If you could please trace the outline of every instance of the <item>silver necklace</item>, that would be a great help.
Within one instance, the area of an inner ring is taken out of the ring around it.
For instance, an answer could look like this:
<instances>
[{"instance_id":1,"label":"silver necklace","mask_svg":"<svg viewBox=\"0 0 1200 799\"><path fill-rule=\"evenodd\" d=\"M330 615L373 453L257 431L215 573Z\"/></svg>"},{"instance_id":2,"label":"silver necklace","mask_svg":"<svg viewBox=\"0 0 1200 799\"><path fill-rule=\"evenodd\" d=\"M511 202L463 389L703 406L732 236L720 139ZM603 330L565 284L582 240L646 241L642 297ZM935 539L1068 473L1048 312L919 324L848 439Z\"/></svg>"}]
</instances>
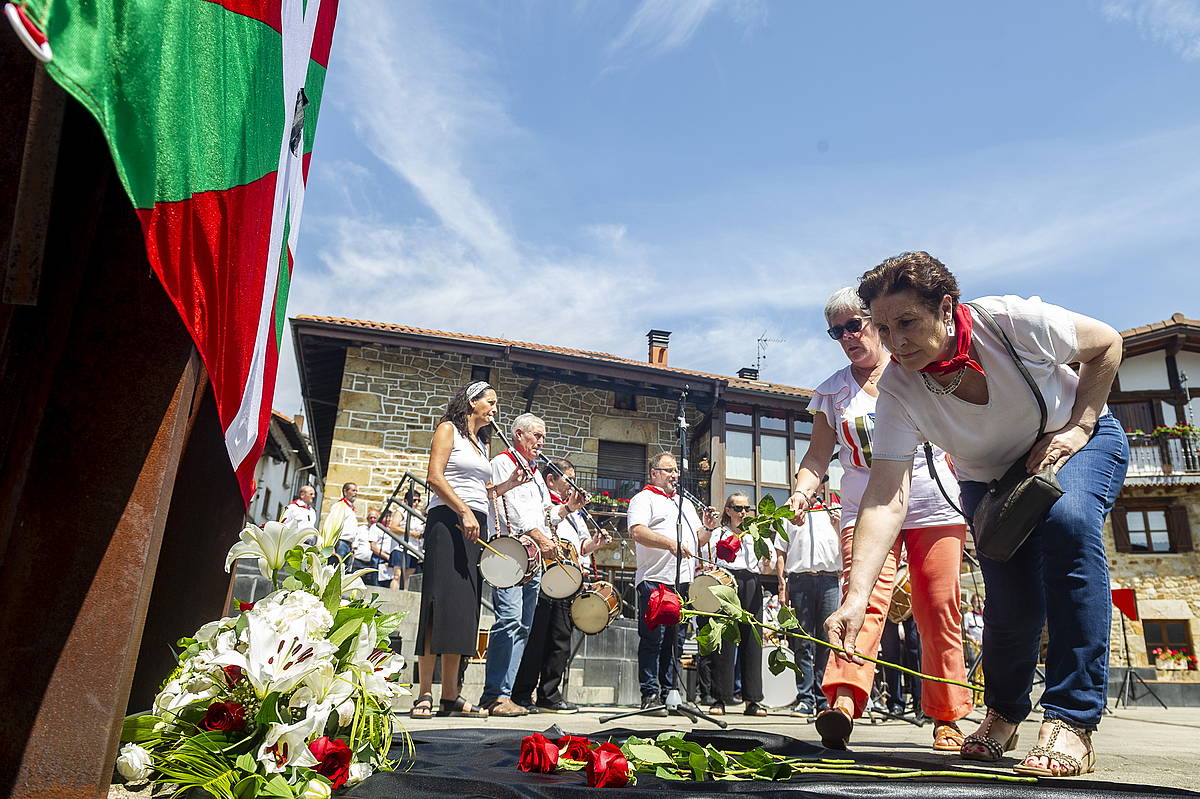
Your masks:
<instances>
[{"instance_id":1,"label":"silver necklace","mask_svg":"<svg viewBox=\"0 0 1200 799\"><path fill-rule=\"evenodd\" d=\"M923 372L921 373L925 386L929 392L935 395L942 396L952 394L961 384L966 368L965 366L958 370L954 378L950 384L946 386L942 386L931 378L928 373Z\"/></svg>"}]
</instances>

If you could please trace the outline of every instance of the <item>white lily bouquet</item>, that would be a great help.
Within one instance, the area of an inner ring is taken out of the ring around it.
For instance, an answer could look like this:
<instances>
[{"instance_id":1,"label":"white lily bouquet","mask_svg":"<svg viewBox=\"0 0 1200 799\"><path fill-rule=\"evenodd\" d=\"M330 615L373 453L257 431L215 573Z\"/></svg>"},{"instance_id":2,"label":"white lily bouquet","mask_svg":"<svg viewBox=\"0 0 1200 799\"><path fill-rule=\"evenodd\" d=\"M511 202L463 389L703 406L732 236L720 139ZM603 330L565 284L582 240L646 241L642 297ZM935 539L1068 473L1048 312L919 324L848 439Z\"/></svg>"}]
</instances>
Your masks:
<instances>
[{"instance_id":1,"label":"white lily bouquet","mask_svg":"<svg viewBox=\"0 0 1200 799\"><path fill-rule=\"evenodd\" d=\"M239 614L203 625L193 637L180 639L179 664L158 693L151 712L126 718L116 770L129 781L147 781L222 799L324 799L334 789L360 781L375 771L396 766L387 756L393 740L393 710L408 690L397 681L405 661L389 649L389 637L400 622L401 614L384 614L362 580L366 570L344 575L341 565L328 563L334 542L321 541L317 530L269 522L262 528L248 524L227 557L226 571L240 558L257 558L261 572L277 589L254 604L242 603Z\"/></svg>"}]
</instances>

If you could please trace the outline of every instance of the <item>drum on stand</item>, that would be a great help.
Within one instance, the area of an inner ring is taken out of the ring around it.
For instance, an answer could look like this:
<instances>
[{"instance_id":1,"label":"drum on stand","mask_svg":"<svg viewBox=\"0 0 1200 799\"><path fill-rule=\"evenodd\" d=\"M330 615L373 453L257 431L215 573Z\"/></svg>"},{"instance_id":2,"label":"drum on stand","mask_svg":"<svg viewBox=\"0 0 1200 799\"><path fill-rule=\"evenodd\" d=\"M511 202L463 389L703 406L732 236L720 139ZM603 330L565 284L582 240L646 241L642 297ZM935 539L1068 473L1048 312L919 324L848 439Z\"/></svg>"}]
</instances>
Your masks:
<instances>
[{"instance_id":1,"label":"drum on stand","mask_svg":"<svg viewBox=\"0 0 1200 799\"><path fill-rule=\"evenodd\" d=\"M777 707L790 706L797 697L796 674L791 668L786 668L778 675L772 674L768 665L772 648L778 650L790 662L794 662L794 655L787 646L764 647L761 666L763 691L764 698L762 704L767 707Z\"/></svg>"},{"instance_id":2,"label":"drum on stand","mask_svg":"<svg viewBox=\"0 0 1200 799\"><path fill-rule=\"evenodd\" d=\"M619 595L612 583L605 581L595 581L582 590L572 602L570 609L571 620L579 630L590 635L600 633L620 616L621 603Z\"/></svg>"},{"instance_id":3,"label":"drum on stand","mask_svg":"<svg viewBox=\"0 0 1200 799\"><path fill-rule=\"evenodd\" d=\"M692 607L700 611L708 613L718 613L721 607L720 603L711 592L712 588L719 585L731 588L736 594L737 588L737 582L732 573L722 567L709 567L699 571L692 582L689 595Z\"/></svg>"},{"instance_id":4,"label":"drum on stand","mask_svg":"<svg viewBox=\"0 0 1200 799\"><path fill-rule=\"evenodd\" d=\"M894 623L899 624L912 617L911 594L911 581L908 566L901 566L897 572L893 592L892 600L887 613L887 619Z\"/></svg>"},{"instance_id":5,"label":"drum on stand","mask_svg":"<svg viewBox=\"0 0 1200 799\"><path fill-rule=\"evenodd\" d=\"M541 560L537 544L527 535L512 536L502 535L491 538L488 542L491 549L484 547L481 554L479 567L484 580L494 587L502 589L523 585L533 578L541 568Z\"/></svg>"},{"instance_id":6,"label":"drum on stand","mask_svg":"<svg viewBox=\"0 0 1200 799\"><path fill-rule=\"evenodd\" d=\"M541 584L541 592L552 599L567 599L577 594L583 586L584 573L579 563L579 559L574 547L570 543L559 541L557 547L559 556L557 560L545 562Z\"/></svg>"}]
</instances>

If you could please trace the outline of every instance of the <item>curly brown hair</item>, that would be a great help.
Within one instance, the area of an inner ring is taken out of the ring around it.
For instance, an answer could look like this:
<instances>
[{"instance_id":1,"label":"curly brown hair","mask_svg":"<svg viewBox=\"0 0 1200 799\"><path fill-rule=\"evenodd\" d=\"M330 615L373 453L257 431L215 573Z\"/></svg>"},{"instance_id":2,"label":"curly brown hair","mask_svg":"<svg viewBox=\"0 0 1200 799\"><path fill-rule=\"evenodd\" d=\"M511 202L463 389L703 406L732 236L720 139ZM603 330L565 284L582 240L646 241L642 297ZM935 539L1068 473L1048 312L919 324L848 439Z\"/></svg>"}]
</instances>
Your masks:
<instances>
[{"instance_id":1,"label":"curly brown hair","mask_svg":"<svg viewBox=\"0 0 1200 799\"><path fill-rule=\"evenodd\" d=\"M961 296L956 278L942 263L925 251L903 252L887 259L862 275L857 291L859 297L868 309L873 301L883 296L908 290L915 292L930 310L936 312L944 296L949 295L956 306Z\"/></svg>"}]
</instances>

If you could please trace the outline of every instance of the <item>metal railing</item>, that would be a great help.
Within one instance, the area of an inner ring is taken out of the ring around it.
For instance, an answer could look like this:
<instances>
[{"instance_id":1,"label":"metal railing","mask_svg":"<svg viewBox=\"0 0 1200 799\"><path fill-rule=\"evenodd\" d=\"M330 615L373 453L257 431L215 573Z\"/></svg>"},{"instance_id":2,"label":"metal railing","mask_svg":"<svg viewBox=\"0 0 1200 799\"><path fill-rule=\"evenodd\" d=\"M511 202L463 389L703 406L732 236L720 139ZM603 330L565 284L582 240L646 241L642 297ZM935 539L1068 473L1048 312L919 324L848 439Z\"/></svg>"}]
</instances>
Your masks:
<instances>
[{"instance_id":1,"label":"metal railing","mask_svg":"<svg viewBox=\"0 0 1200 799\"><path fill-rule=\"evenodd\" d=\"M613 499L629 499L641 490L647 483L647 478L644 472L624 472L607 469L601 470L575 467L575 480L580 487L596 496L606 490ZM680 481L685 489L702 498L706 496L706 490L697 478L684 474Z\"/></svg>"},{"instance_id":2,"label":"metal railing","mask_svg":"<svg viewBox=\"0 0 1200 799\"><path fill-rule=\"evenodd\" d=\"M1129 435L1130 457L1128 476L1153 476L1200 472L1200 449L1197 442L1187 438L1140 435Z\"/></svg>"}]
</instances>

